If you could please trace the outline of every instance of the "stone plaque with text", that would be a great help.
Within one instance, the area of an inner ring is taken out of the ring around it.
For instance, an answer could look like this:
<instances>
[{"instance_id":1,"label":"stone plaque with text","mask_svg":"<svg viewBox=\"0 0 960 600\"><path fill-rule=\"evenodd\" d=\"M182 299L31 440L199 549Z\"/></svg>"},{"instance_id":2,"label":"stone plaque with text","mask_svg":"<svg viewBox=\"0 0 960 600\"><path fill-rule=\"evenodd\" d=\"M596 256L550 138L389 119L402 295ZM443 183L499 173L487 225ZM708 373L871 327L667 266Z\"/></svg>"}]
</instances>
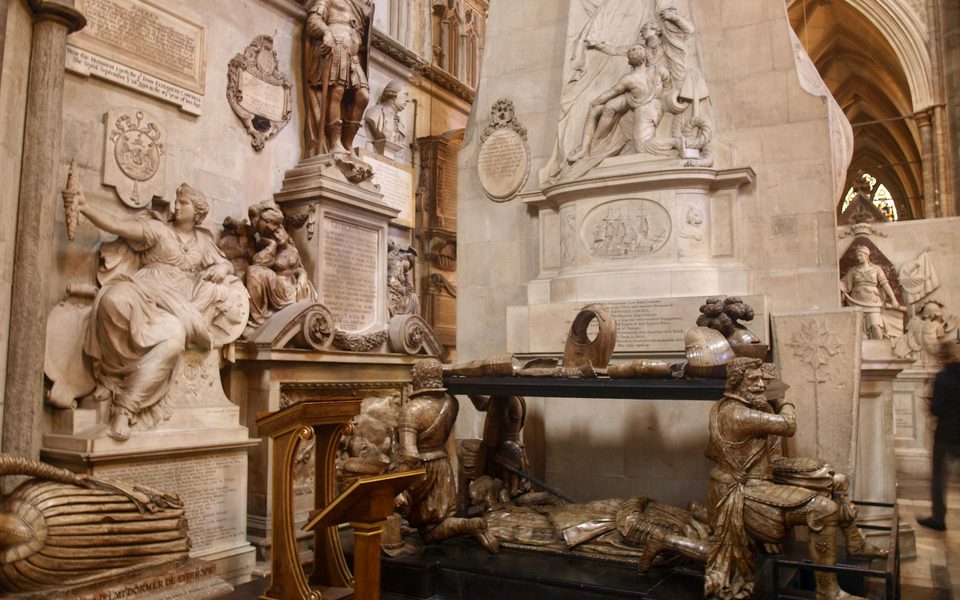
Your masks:
<instances>
[{"instance_id":1,"label":"stone plaque with text","mask_svg":"<svg viewBox=\"0 0 960 600\"><path fill-rule=\"evenodd\" d=\"M377 289L379 277L380 235L378 230L350 221L324 216L322 234L323 277L320 291L320 300L332 313L339 327L348 332L362 331L377 322Z\"/></svg>"},{"instance_id":2,"label":"stone plaque with text","mask_svg":"<svg viewBox=\"0 0 960 600\"><path fill-rule=\"evenodd\" d=\"M180 105L189 112L199 113L198 105L205 89L205 48L206 28L163 6L144 0L76 0L76 8L82 12L88 21L85 28L70 36L66 67L79 73L96 75L119 84Z\"/></svg>"},{"instance_id":3,"label":"stone plaque with text","mask_svg":"<svg viewBox=\"0 0 960 600\"><path fill-rule=\"evenodd\" d=\"M414 171L409 167L398 162L372 152L361 151L363 158L373 165L373 182L378 185L383 196L382 202L387 205L398 210L399 214L391 223L410 228L414 227L415 198Z\"/></svg>"},{"instance_id":4,"label":"stone plaque with text","mask_svg":"<svg viewBox=\"0 0 960 600\"><path fill-rule=\"evenodd\" d=\"M492 200L502 202L511 199L525 184L530 171L531 159L526 137L526 130L516 118L513 102L507 99L500 99L491 107L491 119L481 135L480 147L477 166L480 183L485 194Z\"/></svg>"},{"instance_id":5,"label":"stone plaque with text","mask_svg":"<svg viewBox=\"0 0 960 600\"><path fill-rule=\"evenodd\" d=\"M607 307L617 324L617 338L615 352L620 353L684 353L684 333L688 328L695 327L705 296L681 297L600 301ZM562 353L570 326L579 311L588 302L529 306L529 353ZM744 322L765 343L769 342L766 301L765 296L743 296L744 301L754 308L755 316L752 321Z\"/></svg>"},{"instance_id":6,"label":"stone plaque with text","mask_svg":"<svg viewBox=\"0 0 960 600\"><path fill-rule=\"evenodd\" d=\"M96 475L134 484L145 485L165 492L178 494L184 505L188 522L192 555L201 557L205 554L246 545L246 489L247 457L245 451L240 452L178 458L176 461L147 461L104 466L96 468Z\"/></svg>"}]
</instances>

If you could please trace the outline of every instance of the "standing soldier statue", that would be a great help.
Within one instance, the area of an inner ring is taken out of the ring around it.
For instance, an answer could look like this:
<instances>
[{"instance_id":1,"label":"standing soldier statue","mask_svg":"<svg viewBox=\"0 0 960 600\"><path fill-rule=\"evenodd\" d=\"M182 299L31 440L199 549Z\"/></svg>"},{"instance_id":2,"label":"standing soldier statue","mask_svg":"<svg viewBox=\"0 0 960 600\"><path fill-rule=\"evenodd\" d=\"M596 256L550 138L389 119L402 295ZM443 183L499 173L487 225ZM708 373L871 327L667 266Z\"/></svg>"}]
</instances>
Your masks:
<instances>
[{"instance_id":1,"label":"standing soldier statue","mask_svg":"<svg viewBox=\"0 0 960 600\"><path fill-rule=\"evenodd\" d=\"M306 157L328 153L348 153L352 147L354 138L361 125L364 112L370 98L367 71L373 7L371 0L310 0L308 5L304 39L304 64L307 114L306 125Z\"/></svg>"}]
</instances>

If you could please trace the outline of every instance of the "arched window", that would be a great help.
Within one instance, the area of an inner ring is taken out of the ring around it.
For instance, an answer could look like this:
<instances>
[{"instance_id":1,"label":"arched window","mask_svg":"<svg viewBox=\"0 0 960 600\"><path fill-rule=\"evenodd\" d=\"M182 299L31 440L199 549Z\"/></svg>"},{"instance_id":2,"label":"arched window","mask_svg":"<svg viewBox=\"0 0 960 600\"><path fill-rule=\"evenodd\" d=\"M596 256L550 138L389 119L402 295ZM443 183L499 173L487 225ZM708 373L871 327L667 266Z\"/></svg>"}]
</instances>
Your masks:
<instances>
[{"instance_id":1,"label":"arched window","mask_svg":"<svg viewBox=\"0 0 960 600\"><path fill-rule=\"evenodd\" d=\"M466 36L466 44L464 64L464 81L474 88L477 86L479 77L480 57L480 36L477 30L477 17L476 13L472 11L468 11L467 17Z\"/></svg>"},{"instance_id":2,"label":"arched window","mask_svg":"<svg viewBox=\"0 0 960 600\"><path fill-rule=\"evenodd\" d=\"M442 44L442 54L441 67L450 73L456 75L460 64L460 48L461 22L455 8L451 7L445 14L441 26Z\"/></svg>"},{"instance_id":3,"label":"arched window","mask_svg":"<svg viewBox=\"0 0 960 600\"><path fill-rule=\"evenodd\" d=\"M845 195L841 209L841 214L858 195L862 195L874 204L884 215L888 221L897 221L899 217L894 199L888 188L875 177L868 173L862 173L859 177L850 187Z\"/></svg>"}]
</instances>

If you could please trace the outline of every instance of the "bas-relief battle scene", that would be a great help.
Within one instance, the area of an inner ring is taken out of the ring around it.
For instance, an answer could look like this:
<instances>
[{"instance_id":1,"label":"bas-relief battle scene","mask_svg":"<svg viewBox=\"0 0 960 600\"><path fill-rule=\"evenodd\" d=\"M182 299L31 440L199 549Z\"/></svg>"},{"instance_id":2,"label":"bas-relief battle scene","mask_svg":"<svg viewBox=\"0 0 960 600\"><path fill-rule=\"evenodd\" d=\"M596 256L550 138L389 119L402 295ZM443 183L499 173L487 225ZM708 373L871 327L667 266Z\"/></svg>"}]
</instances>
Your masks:
<instances>
[{"instance_id":1,"label":"bas-relief battle scene","mask_svg":"<svg viewBox=\"0 0 960 600\"><path fill-rule=\"evenodd\" d=\"M5 132L0 208L3 436L0 457L0 595L21 598L719 598L916 598L926 544L897 489L908 481L929 487L940 466L928 400L943 364L957 363L960 319L956 186L960 18L938 3L660 0L255 0L190 3L177 0L13 0L3 5L0 103Z\"/></svg>"}]
</instances>

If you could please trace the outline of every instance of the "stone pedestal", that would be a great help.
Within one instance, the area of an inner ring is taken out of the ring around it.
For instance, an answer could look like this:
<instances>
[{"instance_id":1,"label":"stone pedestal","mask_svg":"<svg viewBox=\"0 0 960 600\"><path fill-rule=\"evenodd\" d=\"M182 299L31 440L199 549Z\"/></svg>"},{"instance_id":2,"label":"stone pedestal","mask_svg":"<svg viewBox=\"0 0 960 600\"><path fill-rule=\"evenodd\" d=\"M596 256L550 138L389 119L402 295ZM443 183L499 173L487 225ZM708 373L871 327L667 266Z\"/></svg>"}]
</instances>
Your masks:
<instances>
[{"instance_id":1,"label":"stone pedestal","mask_svg":"<svg viewBox=\"0 0 960 600\"><path fill-rule=\"evenodd\" d=\"M860 395L860 416L858 429L857 462L857 471L853 480L852 497L856 500L890 503L896 503L896 470L894 428L894 382L901 371L912 364L914 360L898 358L893 354L888 340L863 340ZM915 532L910 524L901 521L900 528L901 557L908 558L916 555ZM866 522L883 520L884 510L861 509L860 520Z\"/></svg>"},{"instance_id":2,"label":"stone pedestal","mask_svg":"<svg viewBox=\"0 0 960 600\"><path fill-rule=\"evenodd\" d=\"M893 382L894 426L896 474L898 478L929 481L931 476L931 456L935 423L929 413L929 399L932 393L931 385L939 367L932 365L912 365L901 372Z\"/></svg>"},{"instance_id":3,"label":"stone pedestal","mask_svg":"<svg viewBox=\"0 0 960 600\"><path fill-rule=\"evenodd\" d=\"M913 363L912 359L897 358L891 351L889 342L885 340L864 340L860 395L860 415L858 431L857 459L858 468L853 487L854 499L881 502L896 502L895 446L894 441L894 382L901 371Z\"/></svg>"},{"instance_id":4,"label":"stone pedestal","mask_svg":"<svg viewBox=\"0 0 960 600\"><path fill-rule=\"evenodd\" d=\"M331 311L338 327L349 332L362 332L387 322L389 317L386 296L388 224L400 211L383 204L383 196L369 178L361 181L357 172L349 169L361 163L353 157L348 164L327 154L302 160L297 167L287 172L280 192L275 195L275 200L287 216L299 225L292 234L310 279L317 288L320 302Z\"/></svg>"},{"instance_id":5,"label":"stone pedestal","mask_svg":"<svg viewBox=\"0 0 960 600\"><path fill-rule=\"evenodd\" d=\"M724 170L682 167L679 159L639 160L637 156L612 157L580 179L546 186L541 191L524 195L525 202L539 213L540 241L540 273L527 287L529 304L568 302L612 298L635 298L724 294L731 295L747 294L749 286L748 270L736 259L733 205L738 188L751 182L755 175L750 167Z\"/></svg>"},{"instance_id":6,"label":"stone pedestal","mask_svg":"<svg viewBox=\"0 0 960 600\"><path fill-rule=\"evenodd\" d=\"M246 528L247 451L258 442L249 438L248 429L240 424L240 408L223 397L221 401L198 406L176 405L172 418L153 431L133 431L130 440L121 442L108 437L106 420L96 414L101 407L84 407L55 414L54 432L44 436L41 456L44 461L76 471L136 484L145 484L162 491L178 494L185 505L192 547L191 556L212 563L217 575L234 584L249 581L254 563L254 547L247 541Z\"/></svg>"}]
</instances>

